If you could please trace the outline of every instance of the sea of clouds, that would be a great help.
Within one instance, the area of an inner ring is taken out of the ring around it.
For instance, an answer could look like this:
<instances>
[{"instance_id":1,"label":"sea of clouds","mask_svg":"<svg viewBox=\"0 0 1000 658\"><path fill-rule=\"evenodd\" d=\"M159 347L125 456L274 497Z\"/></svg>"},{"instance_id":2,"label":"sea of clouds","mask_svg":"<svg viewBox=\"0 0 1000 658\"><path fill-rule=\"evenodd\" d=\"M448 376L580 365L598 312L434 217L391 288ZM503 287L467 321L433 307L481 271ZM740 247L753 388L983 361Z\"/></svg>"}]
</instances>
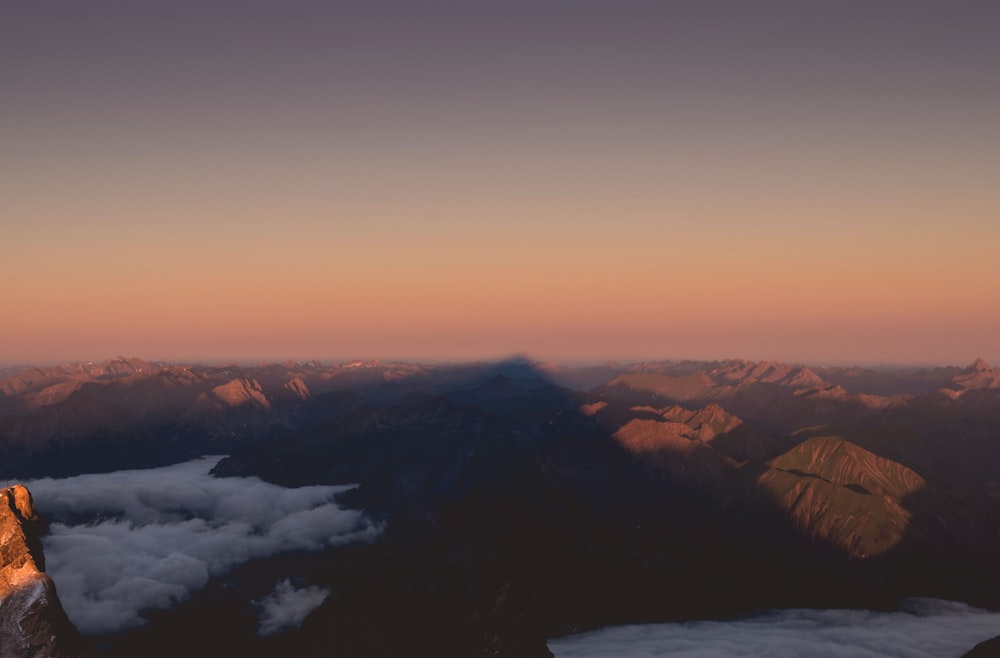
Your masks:
<instances>
[{"instance_id":1,"label":"sea of clouds","mask_svg":"<svg viewBox=\"0 0 1000 658\"><path fill-rule=\"evenodd\" d=\"M206 585L210 577L225 573L243 562L291 550L318 550L348 542L374 540L382 529L359 511L342 508L335 501L336 494L351 487L340 486L279 487L256 478L215 478L208 473L220 457L206 457L163 468L88 475L59 479L47 478L26 482L39 511L54 522L43 540L47 574L55 581L60 599L70 618L85 635L113 632L144 624L143 610L171 607ZM262 635L296 624L326 596L319 588L298 588L281 583L271 596L259 602ZM290 605L285 612L278 611L282 603Z\"/></svg>"},{"instance_id":2,"label":"sea of clouds","mask_svg":"<svg viewBox=\"0 0 1000 658\"><path fill-rule=\"evenodd\" d=\"M819 656L829 658L958 658L982 641L1000 635L1000 614L983 611L960 603L927 599L912 599L896 612L837 609L820 610L798 609L767 612L747 619L613 627L549 640L548 646L557 658L661 658L729 658L742 657L801 658Z\"/></svg>"}]
</instances>

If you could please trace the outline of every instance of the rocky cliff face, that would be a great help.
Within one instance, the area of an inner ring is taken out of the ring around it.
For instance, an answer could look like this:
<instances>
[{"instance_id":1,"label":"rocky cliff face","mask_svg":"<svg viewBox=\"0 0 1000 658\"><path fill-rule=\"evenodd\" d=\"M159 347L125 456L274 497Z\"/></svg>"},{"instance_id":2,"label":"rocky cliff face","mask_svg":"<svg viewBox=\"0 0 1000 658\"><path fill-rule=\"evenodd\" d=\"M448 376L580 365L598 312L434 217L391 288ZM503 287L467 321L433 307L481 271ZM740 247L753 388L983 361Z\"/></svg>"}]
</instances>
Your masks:
<instances>
[{"instance_id":1,"label":"rocky cliff face","mask_svg":"<svg viewBox=\"0 0 1000 658\"><path fill-rule=\"evenodd\" d=\"M22 484L0 490L0 656L27 658L74 658L86 655L79 633L67 617L57 596L54 583L44 572L44 560L38 535L39 520L29 492Z\"/></svg>"}]
</instances>

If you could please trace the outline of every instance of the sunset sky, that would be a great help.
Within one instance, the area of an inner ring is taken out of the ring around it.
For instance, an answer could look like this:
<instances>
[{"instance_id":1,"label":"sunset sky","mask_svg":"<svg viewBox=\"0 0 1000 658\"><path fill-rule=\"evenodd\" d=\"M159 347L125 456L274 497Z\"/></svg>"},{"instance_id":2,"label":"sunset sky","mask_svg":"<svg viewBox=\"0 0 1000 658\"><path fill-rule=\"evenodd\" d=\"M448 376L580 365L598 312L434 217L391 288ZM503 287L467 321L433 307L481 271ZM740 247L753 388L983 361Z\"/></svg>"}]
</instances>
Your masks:
<instances>
[{"instance_id":1,"label":"sunset sky","mask_svg":"<svg viewBox=\"0 0 1000 658\"><path fill-rule=\"evenodd\" d=\"M979 355L1000 366L1000 2L904 0L757 2L742 0L427 2L165 1L5 2L0 37L0 364L101 360L120 354L156 360L232 360L393 358L462 360L522 354L560 361L742 357L818 363L967 363Z\"/></svg>"}]
</instances>

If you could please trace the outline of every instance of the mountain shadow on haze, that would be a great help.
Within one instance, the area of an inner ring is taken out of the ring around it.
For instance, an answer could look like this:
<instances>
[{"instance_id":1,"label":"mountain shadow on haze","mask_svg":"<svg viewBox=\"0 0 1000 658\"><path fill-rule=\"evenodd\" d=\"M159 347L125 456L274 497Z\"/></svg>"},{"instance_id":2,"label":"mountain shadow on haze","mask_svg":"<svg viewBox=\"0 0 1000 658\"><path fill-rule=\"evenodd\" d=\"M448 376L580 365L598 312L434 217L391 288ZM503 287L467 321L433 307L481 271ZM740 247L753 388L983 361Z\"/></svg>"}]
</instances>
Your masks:
<instances>
[{"instance_id":1,"label":"mountain shadow on haze","mask_svg":"<svg viewBox=\"0 0 1000 658\"><path fill-rule=\"evenodd\" d=\"M423 367L415 364L370 362L327 365L316 362L292 362L255 366L221 365L215 366L154 363L120 357L103 363L69 364L57 367L16 369L0 380L0 475L6 478L65 477L79 474L168 465L207 454L228 454L241 445L308 429L352 407L390 405L409 394L422 395L452 388L502 367L514 368L517 360L502 366L484 363L460 364Z\"/></svg>"},{"instance_id":2,"label":"mountain shadow on haze","mask_svg":"<svg viewBox=\"0 0 1000 658\"><path fill-rule=\"evenodd\" d=\"M627 567L644 533L635 531L655 508L662 515L696 516L697 498L680 489L678 495L663 496L675 486L609 439L607 428L579 411L580 397L532 373L524 378L500 374L476 386L366 414L379 428L370 433L333 432L320 449L321 432L271 445L248 448L217 467L222 475L236 463L245 468L255 462L273 472L289 461L306 462L313 451L326 455L312 473L318 480L363 482L345 501L384 514L388 522L383 538L350 560L331 561L319 578L338 592L294 636L296 656L332 646L347 654L398 655L408 647L421 646L439 655L474 655L487 647L497 655L547 655L545 636L565 619L605 617L591 608L615 608L624 620L638 604L636 575ZM401 416L416 422L396 424Z\"/></svg>"}]
</instances>

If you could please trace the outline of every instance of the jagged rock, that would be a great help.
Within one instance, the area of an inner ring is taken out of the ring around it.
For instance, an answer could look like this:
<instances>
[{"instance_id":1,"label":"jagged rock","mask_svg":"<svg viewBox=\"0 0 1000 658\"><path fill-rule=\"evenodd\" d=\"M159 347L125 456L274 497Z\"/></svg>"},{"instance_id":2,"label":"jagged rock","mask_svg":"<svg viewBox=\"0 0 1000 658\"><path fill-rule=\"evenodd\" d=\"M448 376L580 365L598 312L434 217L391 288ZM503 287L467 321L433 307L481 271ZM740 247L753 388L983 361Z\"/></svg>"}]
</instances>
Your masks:
<instances>
[{"instance_id":1,"label":"jagged rock","mask_svg":"<svg viewBox=\"0 0 1000 658\"><path fill-rule=\"evenodd\" d=\"M24 658L73 658L87 655L82 638L67 616L58 598L54 583L44 572L44 560L38 533L39 520L29 491L21 484L0 490L0 656Z\"/></svg>"},{"instance_id":2,"label":"jagged rock","mask_svg":"<svg viewBox=\"0 0 1000 658\"><path fill-rule=\"evenodd\" d=\"M736 466L735 462L699 440L698 433L687 424L669 421L662 422L646 419L634 419L625 424L612 435L615 441L630 453L648 459L652 465L676 482L698 487L718 486Z\"/></svg>"},{"instance_id":3,"label":"jagged rock","mask_svg":"<svg viewBox=\"0 0 1000 658\"><path fill-rule=\"evenodd\" d=\"M264 393L260 384L256 379L242 378L232 380L226 384L215 387L212 392L217 398L232 408L245 404L249 404L264 409L270 409L270 403Z\"/></svg>"},{"instance_id":4,"label":"jagged rock","mask_svg":"<svg viewBox=\"0 0 1000 658\"><path fill-rule=\"evenodd\" d=\"M708 442L717 436L733 430L743 424L742 420L726 411L719 405L711 403L701 409L691 410L675 405L662 409L659 413L667 420L685 424L691 428L694 433L691 437L703 442Z\"/></svg>"},{"instance_id":5,"label":"jagged rock","mask_svg":"<svg viewBox=\"0 0 1000 658\"><path fill-rule=\"evenodd\" d=\"M311 396L309 389L301 377L296 377L285 383L284 388L293 393L298 397L304 400L309 399Z\"/></svg>"},{"instance_id":6,"label":"jagged rock","mask_svg":"<svg viewBox=\"0 0 1000 658\"><path fill-rule=\"evenodd\" d=\"M993 369L982 359L977 358L972 364L953 377L953 388L957 389L957 393L949 397L954 397L963 392L976 389L989 389L1000 388L1000 369Z\"/></svg>"}]
</instances>

